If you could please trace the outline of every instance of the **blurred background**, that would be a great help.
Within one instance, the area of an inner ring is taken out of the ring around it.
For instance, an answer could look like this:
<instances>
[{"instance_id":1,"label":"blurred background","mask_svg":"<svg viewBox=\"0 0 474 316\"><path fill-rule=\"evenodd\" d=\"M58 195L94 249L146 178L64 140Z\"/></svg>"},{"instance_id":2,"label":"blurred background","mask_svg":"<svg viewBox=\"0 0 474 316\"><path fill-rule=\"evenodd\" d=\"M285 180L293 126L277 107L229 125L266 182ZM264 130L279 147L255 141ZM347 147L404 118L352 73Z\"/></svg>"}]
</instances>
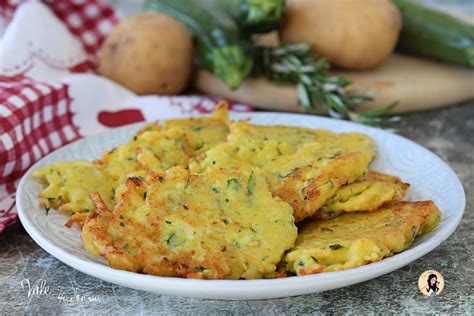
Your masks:
<instances>
[{"instance_id":1,"label":"blurred background","mask_svg":"<svg viewBox=\"0 0 474 316\"><path fill-rule=\"evenodd\" d=\"M380 126L390 122L387 114L423 111L455 104L474 98L473 72L468 70L467 58L473 54L463 41L472 42L473 26L461 26L462 22L474 23L474 2L466 0L427 0L405 1L393 1L398 8L390 7L390 1L364 2L287 1L279 25L265 29L271 33L262 35L263 31L247 28L243 23L239 27L239 35L251 33L254 47L252 60L232 60L230 53L220 61L216 55L206 60L201 53L194 52L198 59L187 90L176 90L182 93L203 93L254 106L260 109L325 114L366 124ZM125 16L137 15L145 10L168 13L162 1L138 1L110 0L111 4ZM143 85L125 84L118 74L117 68L106 62L111 68L103 68L101 74L128 87L139 94L145 94ZM230 10L232 1L204 1L196 1L213 14L224 8ZM312 83L303 83L301 72L291 64L296 56L302 66L321 68L308 75ZM276 51L257 48L261 46L282 46L284 53L278 57L267 58ZM241 9L240 15L246 10L249 15L266 8L256 1L250 9ZM201 50L203 40L212 40L212 36L202 38L194 33L197 50ZM285 46L300 43L308 46L313 54L307 54L304 50ZM277 7L284 1L269 1L265 5ZM214 27L203 21L204 29L209 33ZM376 115L360 112L377 110L377 119L368 118ZM252 70L247 72L245 62L253 62ZM331 64L317 65L322 61L320 57L326 58ZM442 14L448 14L460 19L455 22ZM432 12L424 11L423 6L437 10ZM327 84L335 85L332 92L327 88ZM404 21L397 20L398 9ZM361 17L365 15L370 23L365 23ZM330 67L332 71L329 75L324 69ZM325 73L321 79L315 79L317 75ZM275 64L283 65L277 72ZM220 63L221 70L214 68ZM241 70L232 70L233 65ZM112 43L120 42L117 37ZM262 62L269 59L268 65ZM463 45L464 51L458 50Z\"/></svg>"},{"instance_id":2,"label":"blurred background","mask_svg":"<svg viewBox=\"0 0 474 316\"><path fill-rule=\"evenodd\" d=\"M417 0L416 2L434 7L440 9L457 10L464 13L474 15L474 4L472 0ZM130 15L138 13L142 10L145 0L108 0L112 5L117 8L125 15Z\"/></svg>"}]
</instances>

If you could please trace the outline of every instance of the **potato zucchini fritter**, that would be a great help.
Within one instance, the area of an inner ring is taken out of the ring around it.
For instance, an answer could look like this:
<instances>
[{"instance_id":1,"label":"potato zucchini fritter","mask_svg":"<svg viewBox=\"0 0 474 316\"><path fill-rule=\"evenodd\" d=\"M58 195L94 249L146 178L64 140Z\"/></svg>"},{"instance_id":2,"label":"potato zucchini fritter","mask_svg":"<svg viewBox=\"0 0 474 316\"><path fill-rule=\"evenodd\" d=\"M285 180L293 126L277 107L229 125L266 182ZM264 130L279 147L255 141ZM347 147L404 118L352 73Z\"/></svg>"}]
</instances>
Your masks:
<instances>
[{"instance_id":1,"label":"potato zucchini fritter","mask_svg":"<svg viewBox=\"0 0 474 316\"><path fill-rule=\"evenodd\" d=\"M127 180L127 189L122 195L113 211L108 209L96 196L99 211L91 214L84 224L82 236L86 250L95 255L103 255L114 268L156 275L212 279L250 279L274 276L277 264L285 251L292 247L297 236L297 232L291 207L277 198L272 197L265 178L259 169L214 170L201 174L192 174L180 167L170 169L164 173L151 173L146 180L131 178Z\"/></svg>"},{"instance_id":2,"label":"potato zucchini fritter","mask_svg":"<svg viewBox=\"0 0 474 316\"><path fill-rule=\"evenodd\" d=\"M371 212L375 211L387 203L399 201L403 198L410 185L403 182L397 177L373 171L369 171L367 176L362 177L350 184L341 187L336 193L321 209L316 212L315 217L322 219L329 219L338 216L344 212L367 211Z\"/></svg>"},{"instance_id":3,"label":"potato zucchini fritter","mask_svg":"<svg viewBox=\"0 0 474 316\"><path fill-rule=\"evenodd\" d=\"M62 211L71 213L76 212L88 212L96 209L95 205L90 198L90 193L97 192L103 197L103 200L108 207L113 207L114 189L116 184L109 175L92 163L85 161L71 161L67 162L58 162L35 172L33 176L43 179L48 185L39 195L40 200L40 204L48 210L52 207L56 208Z\"/></svg>"},{"instance_id":4,"label":"potato zucchini fritter","mask_svg":"<svg viewBox=\"0 0 474 316\"><path fill-rule=\"evenodd\" d=\"M300 127L282 126L276 125L264 126L248 124L241 121L229 124L231 132L228 138L229 141L248 139L259 140L273 140L285 143L295 148L304 144L313 143L317 143L326 148L335 147L340 147L350 151L360 151L365 152L373 157L376 152L373 141L366 135L359 133L337 133L327 130L312 129Z\"/></svg>"},{"instance_id":5,"label":"potato zucchini fritter","mask_svg":"<svg viewBox=\"0 0 474 316\"><path fill-rule=\"evenodd\" d=\"M274 195L278 196L284 201L288 202L293 208L297 222L314 215L338 190L341 186L354 181L365 174L373 155L360 151L351 152L339 147L320 148L318 144L304 144L293 154L283 156L269 163L263 168L271 174L269 180L271 189Z\"/></svg>"},{"instance_id":6,"label":"potato zucchini fritter","mask_svg":"<svg viewBox=\"0 0 474 316\"><path fill-rule=\"evenodd\" d=\"M420 202L400 202L384 208L375 212L360 212L346 213L330 220L312 220L300 229L296 245L285 257L288 269L298 275L313 274L322 272L343 270L382 260L384 258L400 252L410 247L416 236L430 231L438 224L441 215L437 207L430 200Z\"/></svg>"},{"instance_id":7,"label":"potato zucchini fritter","mask_svg":"<svg viewBox=\"0 0 474 316\"><path fill-rule=\"evenodd\" d=\"M291 135L298 135L298 128L290 128L276 127L277 131L284 130L280 133L273 132L273 127L253 126L240 122L233 125L228 142L218 145L206 152L206 157L201 161L191 161L191 170L201 171L207 168L215 168L247 165L260 167L266 172L272 193L288 203L293 207L296 221L300 221L315 214L336 192L341 186L354 181L366 173L370 162L376 154L372 141L367 137L360 134L337 134L327 131L317 131L321 133L312 134L311 130L302 129L303 135L310 135L299 139ZM326 136L332 138L331 142L327 141ZM255 135L249 135L255 130ZM231 134L237 130L237 134Z\"/></svg>"},{"instance_id":8,"label":"potato zucchini fritter","mask_svg":"<svg viewBox=\"0 0 474 316\"><path fill-rule=\"evenodd\" d=\"M225 142L229 132L228 124L229 120L228 115L228 105L224 102L220 102L210 117L203 117L183 119L175 119L165 120L162 125L158 123L148 125L143 128L137 133L138 135L146 131L153 130L157 131L170 129L171 128L179 128L186 136L188 142L193 152L194 157L205 152L216 145Z\"/></svg>"},{"instance_id":9,"label":"potato zucchini fritter","mask_svg":"<svg viewBox=\"0 0 474 316\"><path fill-rule=\"evenodd\" d=\"M174 166L179 166L186 167L192 155L192 150L188 143L185 133L177 127L162 131L146 131L132 138L128 143L121 145L106 153L100 160L96 160L94 163L100 166L110 174L115 181L124 182L130 173L142 170L159 172Z\"/></svg>"}]
</instances>

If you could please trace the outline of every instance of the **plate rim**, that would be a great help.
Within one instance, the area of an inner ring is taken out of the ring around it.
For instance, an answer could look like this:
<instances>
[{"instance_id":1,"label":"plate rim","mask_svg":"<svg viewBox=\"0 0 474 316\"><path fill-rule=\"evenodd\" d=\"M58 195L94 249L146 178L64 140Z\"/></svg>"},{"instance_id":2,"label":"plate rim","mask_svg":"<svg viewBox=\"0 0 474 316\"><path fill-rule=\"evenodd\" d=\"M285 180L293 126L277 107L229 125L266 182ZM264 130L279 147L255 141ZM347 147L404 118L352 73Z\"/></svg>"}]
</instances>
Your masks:
<instances>
[{"instance_id":1,"label":"plate rim","mask_svg":"<svg viewBox=\"0 0 474 316\"><path fill-rule=\"evenodd\" d=\"M31 179L31 174L43 160L59 151L65 151L71 146L119 129L132 129L151 122L142 122L124 126L82 138L57 149L34 163L23 176L18 186L16 194L16 202L19 218L24 228L35 242L47 252L67 265L88 275L112 283L140 290L144 290L167 295L199 298L232 300L249 299L267 299L281 297L287 297L324 291L347 286L376 278L382 275L396 270L418 259L436 248L450 236L455 231L463 217L466 205L466 196L462 183L456 173L446 162L433 152L408 138L372 127L350 122L325 117L283 112L256 112L240 113L232 112L231 119L238 119L270 115L278 115L299 117L307 119L320 120L330 123L336 122L349 127L362 128L372 130L378 133L382 132L414 146L437 159L449 172L455 181L456 190L461 194L460 210L448 228L437 238L426 243L422 243L414 247L377 262L346 270L303 276L295 276L277 279L235 280L202 280L148 275L111 268L110 266L82 259L49 242L47 237L38 230L25 212L22 199L25 184Z\"/></svg>"}]
</instances>

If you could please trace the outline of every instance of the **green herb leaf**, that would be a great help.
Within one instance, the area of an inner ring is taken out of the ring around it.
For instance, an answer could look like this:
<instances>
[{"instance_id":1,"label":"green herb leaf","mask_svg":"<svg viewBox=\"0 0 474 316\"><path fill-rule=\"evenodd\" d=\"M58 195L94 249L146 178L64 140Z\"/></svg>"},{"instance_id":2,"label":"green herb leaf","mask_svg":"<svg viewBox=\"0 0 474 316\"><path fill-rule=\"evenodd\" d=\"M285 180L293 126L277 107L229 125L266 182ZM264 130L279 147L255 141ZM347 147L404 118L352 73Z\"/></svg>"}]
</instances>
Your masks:
<instances>
[{"instance_id":1,"label":"green herb leaf","mask_svg":"<svg viewBox=\"0 0 474 316\"><path fill-rule=\"evenodd\" d=\"M177 246L179 245L177 237L175 233L172 233L168 238L166 241L168 245L172 246L175 247L173 246Z\"/></svg>"},{"instance_id":2,"label":"green herb leaf","mask_svg":"<svg viewBox=\"0 0 474 316\"><path fill-rule=\"evenodd\" d=\"M234 190L238 190L240 186L240 185L237 179L233 178L228 180L227 181L228 188L230 188Z\"/></svg>"},{"instance_id":3,"label":"green herb leaf","mask_svg":"<svg viewBox=\"0 0 474 316\"><path fill-rule=\"evenodd\" d=\"M249 177L247 185L247 194L250 200L253 198L253 194L255 189L256 181L255 175L253 170Z\"/></svg>"},{"instance_id":4,"label":"green herb leaf","mask_svg":"<svg viewBox=\"0 0 474 316\"><path fill-rule=\"evenodd\" d=\"M373 100L371 96L352 94L347 90L347 86L351 84L351 80L340 76L333 76L328 73L330 65L327 60L313 55L310 46L306 44L295 44L275 48L267 47L256 47L254 51L255 57L253 75L263 75L273 81L296 84L297 88L298 102L306 112L315 113L322 113L325 107L327 112L334 117L374 126L382 126L400 119L396 117L391 117L387 114L398 102L394 102L386 107L372 111L358 112L353 111L357 106Z\"/></svg>"}]
</instances>

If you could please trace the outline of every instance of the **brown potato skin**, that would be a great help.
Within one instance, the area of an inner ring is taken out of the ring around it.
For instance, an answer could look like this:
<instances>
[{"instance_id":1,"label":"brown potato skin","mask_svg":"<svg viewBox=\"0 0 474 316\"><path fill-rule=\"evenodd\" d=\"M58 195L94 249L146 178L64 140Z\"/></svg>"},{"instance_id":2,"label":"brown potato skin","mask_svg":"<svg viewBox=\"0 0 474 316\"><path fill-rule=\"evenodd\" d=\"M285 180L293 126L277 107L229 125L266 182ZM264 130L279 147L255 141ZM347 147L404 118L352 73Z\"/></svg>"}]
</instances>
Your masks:
<instances>
[{"instance_id":1,"label":"brown potato skin","mask_svg":"<svg viewBox=\"0 0 474 316\"><path fill-rule=\"evenodd\" d=\"M184 27L176 19L161 13L143 13L128 18L120 22L107 37L99 53L99 66L98 73L126 87L140 95L151 94L178 94L187 86L192 70L192 59L193 47L192 40Z\"/></svg>"},{"instance_id":2,"label":"brown potato skin","mask_svg":"<svg viewBox=\"0 0 474 316\"><path fill-rule=\"evenodd\" d=\"M361 70L373 68L382 62L391 55L398 39L402 24L400 12L389 0L288 0L286 4L286 15L280 35L282 42L286 44L303 43L310 43L314 53L328 58L332 64L344 68L355 70Z\"/></svg>"}]
</instances>

